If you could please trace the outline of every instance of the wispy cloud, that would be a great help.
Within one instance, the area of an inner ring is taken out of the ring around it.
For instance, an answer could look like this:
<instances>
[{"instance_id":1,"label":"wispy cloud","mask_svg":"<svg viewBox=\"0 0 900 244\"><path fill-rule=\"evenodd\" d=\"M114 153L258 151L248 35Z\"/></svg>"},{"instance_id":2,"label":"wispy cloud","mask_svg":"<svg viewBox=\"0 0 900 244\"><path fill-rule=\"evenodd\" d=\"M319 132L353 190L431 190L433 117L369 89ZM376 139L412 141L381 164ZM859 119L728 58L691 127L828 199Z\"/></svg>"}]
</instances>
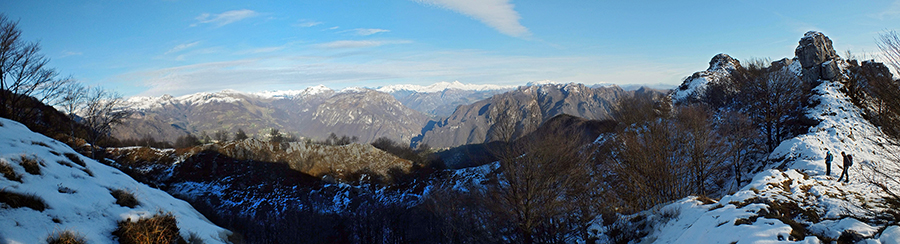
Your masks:
<instances>
[{"instance_id":1,"label":"wispy cloud","mask_svg":"<svg viewBox=\"0 0 900 244\"><path fill-rule=\"evenodd\" d=\"M378 33L389 32L389 30L384 29L364 28L359 28L352 30L356 35L365 36L376 34Z\"/></svg>"},{"instance_id":2,"label":"wispy cloud","mask_svg":"<svg viewBox=\"0 0 900 244\"><path fill-rule=\"evenodd\" d=\"M197 26L201 24L211 24L219 27L242 20L248 18L253 17L259 14L253 10L243 9L241 10L236 10L228 11L218 14L213 14L205 13L201 14L195 18L198 22L191 25L191 27Z\"/></svg>"},{"instance_id":3,"label":"wispy cloud","mask_svg":"<svg viewBox=\"0 0 900 244\"><path fill-rule=\"evenodd\" d=\"M235 53L237 54L253 54L268 53L280 51L285 49L287 47L285 46L276 46L272 47L264 47L245 50L239 51Z\"/></svg>"},{"instance_id":4,"label":"wispy cloud","mask_svg":"<svg viewBox=\"0 0 900 244\"><path fill-rule=\"evenodd\" d=\"M892 19L900 17L900 0L898 0L890 4L892 5L888 7L882 11L871 15L870 16L877 19L881 20L885 20Z\"/></svg>"},{"instance_id":5,"label":"wispy cloud","mask_svg":"<svg viewBox=\"0 0 900 244\"><path fill-rule=\"evenodd\" d=\"M294 26L306 28L315 26L323 24L323 22L314 21L306 20L301 20Z\"/></svg>"},{"instance_id":6,"label":"wispy cloud","mask_svg":"<svg viewBox=\"0 0 900 244\"><path fill-rule=\"evenodd\" d=\"M61 58L63 58L71 56L79 56L84 54L81 52L76 52L64 50L61 54L60 57Z\"/></svg>"},{"instance_id":7,"label":"wispy cloud","mask_svg":"<svg viewBox=\"0 0 900 244\"><path fill-rule=\"evenodd\" d=\"M328 28L330 30L334 30L340 28L339 26L335 26Z\"/></svg>"},{"instance_id":8,"label":"wispy cloud","mask_svg":"<svg viewBox=\"0 0 900 244\"><path fill-rule=\"evenodd\" d=\"M195 92L234 89L248 92L277 89L298 89L327 82L333 88L358 85L363 81L370 86L392 84L456 80L486 84L524 84L531 81L550 80L563 82L635 84L670 83L674 86L685 75L695 71L695 67L685 67L662 63L657 60L627 60L620 56L571 56L549 57L497 55L488 52L470 50L456 51L388 53L372 52L357 55L352 58L311 55L292 56L288 55L263 57L222 62L204 63L131 73L121 76L117 80L134 84L142 84L149 88L140 95L182 95Z\"/></svg>"},{"instance_id":9,"label":"wispy cloud","mask_svg":"<svg viewBox=\"0 0 900 244\"><path fill-rule=\"evenodd\" d=\"M197 45L201 42L199 41L194 41L196 42L186 43L180 44L170 49L163 54L165 55L180 52L187 49Z\"/></svg>"},{"instance_id":10,"label":"wispy cloud","mask_svg":"<svg viewBox=\"0 0 900 244\"><path fill-rule=\"evenodd\" d=\"M335 49L357 48L374 47L385 45L394 44L406 44L411 43L411 41L405 40L391 40L387 41L381 40L341 40L324 43L316 44L315 46L320 48Z\"/></svg>"},{"instance_id":11,"label":"wispy cloud","mask_svg":"<svg viewBox=\"0 0 900 244\"><path fill-rule=\"evenodd\" d=\"M509 2L511 0L413 0L420 3L442 7L468 16L481 22L495 29L503 34L515 37L527 37L531 35L530 31L518 22L521 18L519 14L514 9L514 5Z\"/></svg>"}]
</instances>

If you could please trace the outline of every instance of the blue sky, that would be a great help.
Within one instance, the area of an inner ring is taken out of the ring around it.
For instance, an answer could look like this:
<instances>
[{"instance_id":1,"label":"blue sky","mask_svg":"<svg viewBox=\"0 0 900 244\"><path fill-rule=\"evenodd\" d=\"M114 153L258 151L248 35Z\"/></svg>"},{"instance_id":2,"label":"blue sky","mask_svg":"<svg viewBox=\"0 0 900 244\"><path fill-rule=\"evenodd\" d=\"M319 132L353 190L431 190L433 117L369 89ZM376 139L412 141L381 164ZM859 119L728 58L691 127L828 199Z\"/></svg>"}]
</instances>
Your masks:
<instances>
[{"instance_id":1,"label":"blue sky","mask_svg":"<svg viewBox=\"0 0 900 244\"><path fill-rule=\"evenodd\" d=\"M874 39L884 30L900 30L900 1L660 1L536 1L489 0L279 1L192 1L168 0L108 1L68 1L0 1L0 11L17 21L26 39L40 41L44 53L63 75L71 75L87 84L116 90L125 95L182 95L195 92L229 89L252 92L265 90L296 89L322 84L335 89L354 86L374 87L391 84L430 84L443 81L483 84L519 85L536 81L631 84L678 84L693 72L706 69L709 59L718 53L727 53L739 59L791 57L799 39L808 30L820 30L834 40L834 47L842 56L848 49L859 56L878 54Z\"/></svg>"}]
</instances>

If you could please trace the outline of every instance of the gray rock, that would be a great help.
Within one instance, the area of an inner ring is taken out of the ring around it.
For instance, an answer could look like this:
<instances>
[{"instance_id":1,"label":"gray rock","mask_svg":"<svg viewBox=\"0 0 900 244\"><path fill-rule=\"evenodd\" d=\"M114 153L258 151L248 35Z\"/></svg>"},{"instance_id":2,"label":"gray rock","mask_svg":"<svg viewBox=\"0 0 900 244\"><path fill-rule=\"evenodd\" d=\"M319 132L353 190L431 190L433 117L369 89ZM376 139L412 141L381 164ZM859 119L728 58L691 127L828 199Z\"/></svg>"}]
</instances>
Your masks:
<instances>
[{"instance_id":1,"label":"gray rock","mask_svg":"<svg viewBox=\"0 0 900 244\"><path fill-rule=\"evenodd\" d=\"M808 31L799 42L799 46L795 49L795 54L798 58L803 68L808 68L819 65L827 61L838 57L832 46L832 41L826 36L820 32L814 31Z\"/></svg>"},{"instance_id":2,"label":"gray rock","mask_svg":"<svg viewBox=\"0 0 900 244\"><path fill-rule=\"evenodd\" d=\"M729 72L741 67L740 62L736 59L732 58L729 54L721 53L715 56L710 60L709 65L707 71L714 71L723 69L729 71Z\"/></svg>"},{"instance_id":3,"label":"gray rock","mask_svg":"<svg viewBox=\"0 0 900 244\"><path fill-rule=\"evenodd\" d=\"M839 78L841 75L841 71L839 67L837 66L836 62L830 60L826 62L821 64L821 79L830 80L834 80L835 78Z\"/></svg>"},{"instance_id":4,"label":"gray rock","mask_svg":"<svg viewBox=\"0 0 900 244\"><path fill-rule=\"evenodd\" d=\"M816 31L809 31L801 39L798 46L795 51L796 56L802 67L802 79L807 82L813 83L820 79L827 80L837 79L841 77L841 72L840 68L835 61L841 59L836 53L832 46L832 42L828 37L821 33Z\"/></svg>"}]
</instances>

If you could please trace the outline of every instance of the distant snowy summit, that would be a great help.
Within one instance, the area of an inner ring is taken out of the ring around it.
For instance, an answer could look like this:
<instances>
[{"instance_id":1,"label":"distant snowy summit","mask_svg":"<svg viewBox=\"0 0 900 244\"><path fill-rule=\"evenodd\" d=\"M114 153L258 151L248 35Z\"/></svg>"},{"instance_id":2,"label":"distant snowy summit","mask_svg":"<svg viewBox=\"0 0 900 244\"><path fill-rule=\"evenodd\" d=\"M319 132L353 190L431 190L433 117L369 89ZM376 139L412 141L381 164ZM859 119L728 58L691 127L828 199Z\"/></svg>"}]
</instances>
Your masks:
<instances>
[{"instance_id":1,"label":"distant snowy summit","mask_svg":"<svg viewBox=\"0 0 900 244\"><path fill-rule=\"evenodd\" d=\"M182 104L199 105L210 103L235 103L247 98L268 99L302 99L315 96L330 96L341 93L358 93L372 90L391 94L398 92L433 93L443 92L449 90L474 91L478 92L485 91L505 91L514 89L518 86L512 85L472 84L462 83L458 81L448 82L444 81L425 86L409 84L391 85L374 88L364 87L348 87L338 91L323 85L312 86L301 90L279 90L256 92L244 92L228 89L217 92L202 92L175 97L167 94L160 96L134 96L127 99L129 106L136 109L151 109L160 108L166 105ZM529 86L541 83L528 83Z\"/></svg>"},{"instance_id":2,"label":"distant snowy summit","mask_svg":"<svg viewBox=\"0 0 900 244\"><path fill-rule=\"evenodd\" d=\"M426 86L406 84L400 85L393 85L383 86L376 89L378 91L389 93L406 90L407 91L412 91L422 93L426 93L439 92L451 89L464 90L477 91L500 90L509 90L517 87L513 85L508 85L476 84L466 84L458 81L448 82L443 81Z\"/></svg>"}]
</instances>

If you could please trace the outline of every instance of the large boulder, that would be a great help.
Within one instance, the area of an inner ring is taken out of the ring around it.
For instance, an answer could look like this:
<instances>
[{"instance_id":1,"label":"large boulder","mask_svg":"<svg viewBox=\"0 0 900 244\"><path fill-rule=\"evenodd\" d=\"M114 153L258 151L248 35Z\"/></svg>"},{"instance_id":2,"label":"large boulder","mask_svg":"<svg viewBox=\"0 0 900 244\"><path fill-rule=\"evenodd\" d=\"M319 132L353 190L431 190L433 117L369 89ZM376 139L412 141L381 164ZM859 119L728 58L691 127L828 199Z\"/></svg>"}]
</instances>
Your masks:
<instances>
[{"instance_id":1,"label":"large boulder","mask_svg":"<svg viewBox=\"0 0 900 244\"><path fill-rule=\"evenodd\" d=\"M839 66L833 61L841 59L832 47L832 41L826 36L820 32L814 31L808 31L799 42L799 46L795 49L795 54L803 69L802 70L803 79L808 82L814 82L820 79L831 80L840 77L841 72Z\"/></svg>"}]
</instances>

